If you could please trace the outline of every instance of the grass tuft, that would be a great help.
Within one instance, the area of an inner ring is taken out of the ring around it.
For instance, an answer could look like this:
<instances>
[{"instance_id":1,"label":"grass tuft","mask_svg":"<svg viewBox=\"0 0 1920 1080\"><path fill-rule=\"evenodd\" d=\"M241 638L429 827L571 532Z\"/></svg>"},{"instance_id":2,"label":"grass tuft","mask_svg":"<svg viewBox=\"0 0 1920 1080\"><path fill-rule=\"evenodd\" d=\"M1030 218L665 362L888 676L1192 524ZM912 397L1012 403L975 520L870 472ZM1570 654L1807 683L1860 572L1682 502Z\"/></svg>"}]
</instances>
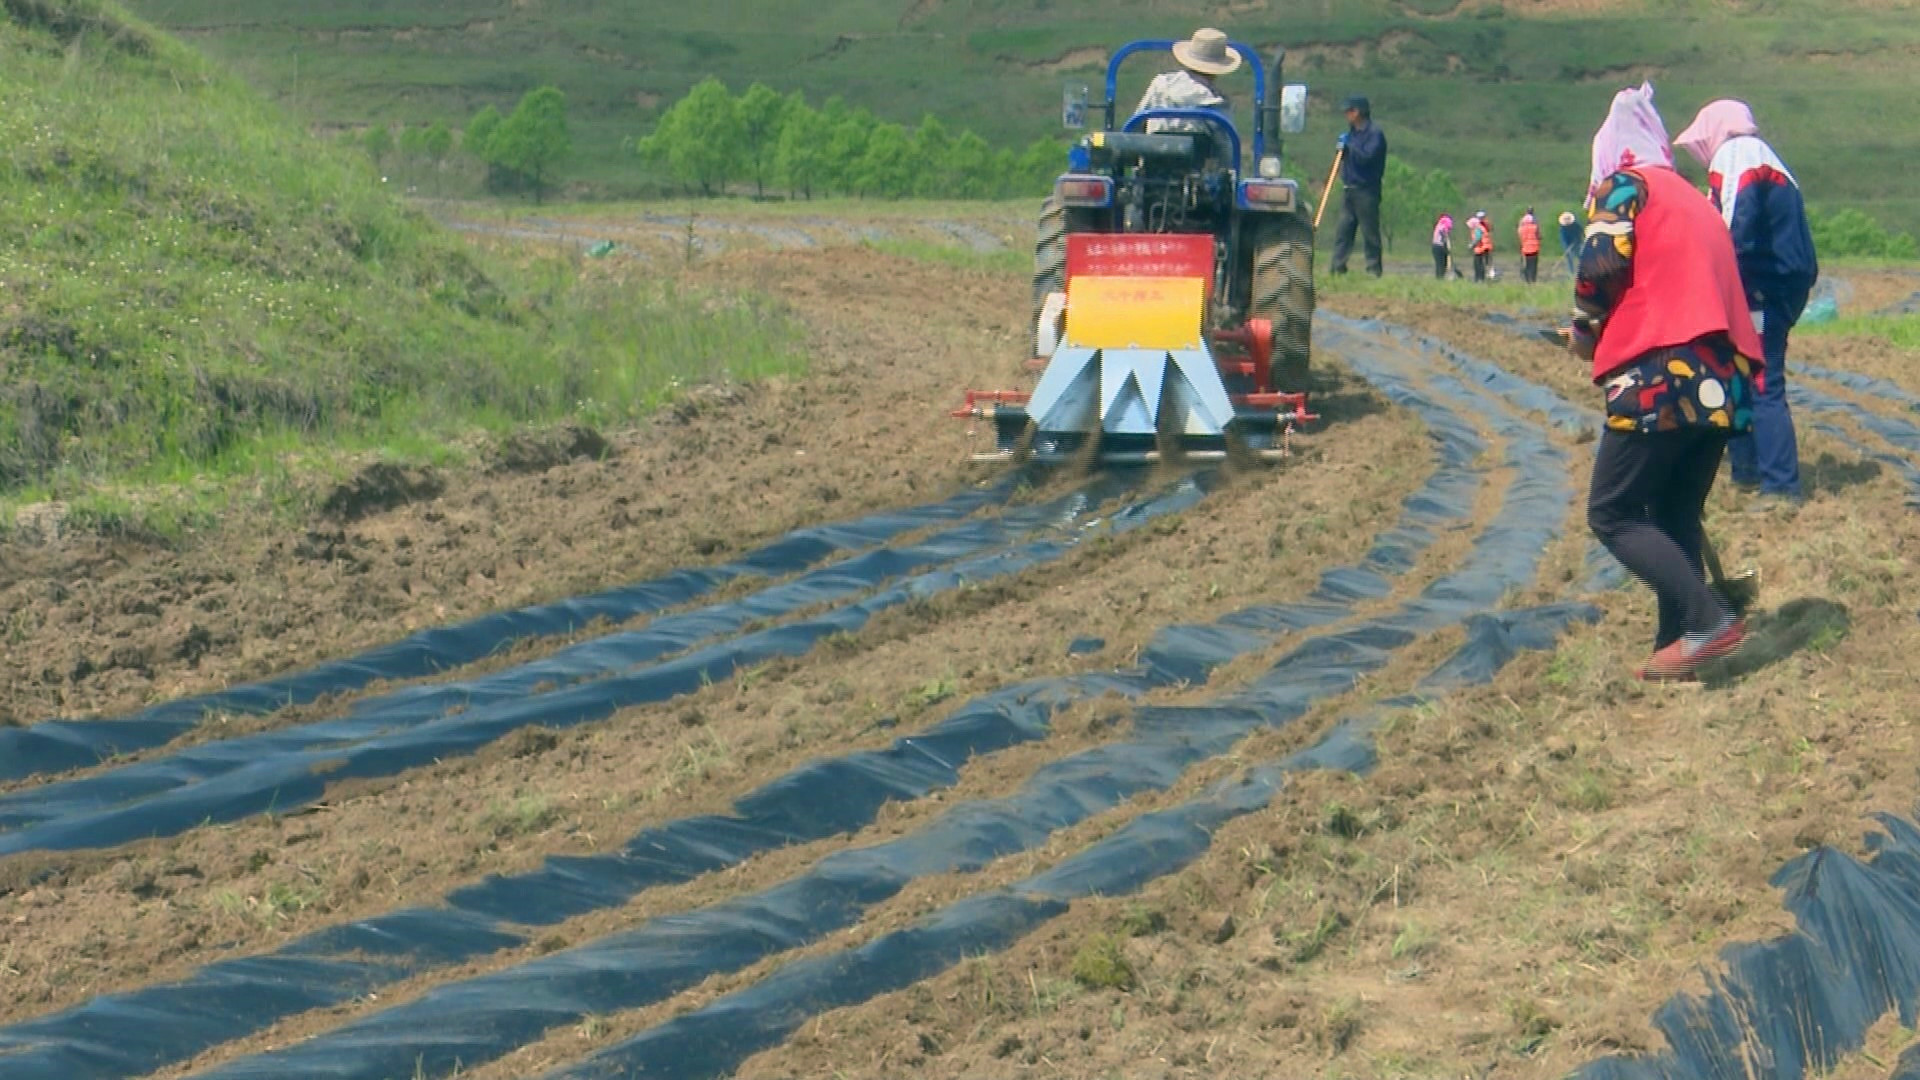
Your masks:
<instances>
[{"instance_id":1,"label":"grass tuft","mask_svg":"<svg viewBox=\"0 0 1920 1080\"><path fill-rule=\"evenodd\" d=\"M1106 933L1096 933L1087 938L1076 951L1071 961L1071 974L1075 982L1090 989L1130 990L1137 985L1136 972L1125 955L1120 939Z\"/></svg>"}]
</instances>

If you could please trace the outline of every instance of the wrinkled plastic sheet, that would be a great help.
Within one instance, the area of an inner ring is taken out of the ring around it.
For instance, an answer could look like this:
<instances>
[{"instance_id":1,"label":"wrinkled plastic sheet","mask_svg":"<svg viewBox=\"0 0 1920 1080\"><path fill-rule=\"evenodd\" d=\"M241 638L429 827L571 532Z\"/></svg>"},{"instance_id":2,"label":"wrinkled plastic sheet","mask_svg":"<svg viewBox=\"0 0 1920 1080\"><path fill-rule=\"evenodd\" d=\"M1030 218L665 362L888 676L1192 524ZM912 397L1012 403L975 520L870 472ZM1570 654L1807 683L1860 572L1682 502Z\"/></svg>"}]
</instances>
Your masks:
<instances>
[{"instance_id":1,"label":"wrinkled plastic sheet","mask_svg":"<svg viewBox=\"0 0 1920 1080\"><path fill-rule=\"evenodd\" d=\"M976 555L1071 520L1087 507L1124 493L1137 477L1108 477L1065 499L974 520L900 548L880 547L810 571L741 599L660 617L639 628L606 635L563 648L546 657L494 673L442 683L406 687L357 702L345 716L210 742L90 775L0 795L0 831L21 829L96 814L288 755L323 750L332 753L364 741L442 719L455 710L468 712L546 693L648 663L742 631L752 624L849 599L892 579Z\"/></svg>"},{"instance_id":2,"label":"wrinkled plastic sheet","mask_svg":"<svg viewBox=\"0 0 1920 1080\"><path fill-rule=\"evenodd\" d=\"M875 514L851 521L796 530L735 561L712 567L681 570L649 581L548 604L493 613L460 623L424 630L387 645L299 672L156 705L123 718L51 721L22 728L0 728L0 781L92 766L119 755L163 745L197 727L210 712L257 716L384 681L424 677L480 660L524 639L573 633L599 618L619 622L687 603L736 578L793 574L832 555L871 547L908 532L967 517L982 508L1002 502L1018 487L1018 476L1010 476L987 488L970 490L925 506Z\"/></svg>"},{"instance_id":3,"label":"wrinkled plastic sheet","mask_svg":"<svg viewBox=\"0 0 1920 1080\"><path fill-rule=\"evenodd\" d=\"M190 829L303 806L319 799L329 785L354 779L384 777L474 751L517 729L533 726L562 729L600 720L623 708L668 700L772 659L802 655L827 636L856 631L877 614L910 601L1020 571L1063 556L1088 532L1125 533L1159 516L1192 508L1217 481L1214 473L1187 476L1165 492L1125 506L1110 517L1090 519L1059 535L1031 540L906 578L887 588L815 616L708 645L668 661L530 698L516 699L439 718L412 727L345 745L292 749L135 802L90 813L78 813L0 835L0 856L26 850L69 850L112 846L148 837L176 835ZM1033 510L1036 515L1086 510L1084 494Z\"/></svg>"},{"instance_id":4,"label":"wrinkled plastic sheet","mask_svg":"<svg viewBox=\"0 0 1920 1080\"><path fill-rule=\"evenodd\" d=\"M777 1044L811 1016L917 983L970 956L1002 949L1058 914L1076 897L1122 893L1186 865L1204 851L1220 822L1264 806L1293 762L1284 762L1257 783L1225 782L1196 803L1138 819L1112 837L1016 887L970 898L859 949L795 962L754 984L551 1075L569 1080L626 1075L701 1077L730 1074L749 1055ZM1507 462L1518 473L1501 510L1458 569L1438 580L1397 612L1303 644L1252 685L1209 706L1142 709L1135 716L1135 730L1171 739L1215 740L1234 730L1285 723L1305 712L1315 698L1347 690L1362 674L1385 665L1393 650L1431 631L1496 606L1507 590L1529 583L1561 522L1569 493L1563 453L1528 425L1497 412L1486 417L1508 441ZM1488 620L1472 624L1469 641L1421 685L1428 694L1488 678L1506 662L1489 642ZM1334 762L1368 763L1355 735L1321 744L1325 759L1309 756L1310 768ZM1592 607L1560 606L1542 621L1554 627L1536 647L1546 647L1568 620L1598 618ZM1349 353L1349 361L1370 377L1377 369L1362 353ZM1465 390L1444 376L1435 376L1436 388Z\"/></svg>"},{"instance_id":5,"label":"wrinkled plastic sheet","mask_svg":"<svg viewBox=\"0 0 1920 1080\"><path fill-rule=\"evenodd\" d=\"M1920 1020L1920 829L1909 819L1879 814L1880 831L1867 836L1865 860L1826 845L1791 860L1773 878L1797 924L1794 932L1768 941L1734 945L1721 952L1724 971L1709 974L1705 993L1677 995L1654 1014L1654 1024L1668 1039L1669 1049L1659 1054L1601 1059L1577 1071L1578 1080L1679 1080L1759 1077L1792 1080L1826 1071L1863 1046L1872 1026L1891 1012L1909 1029ZM1901 1080L1920 1079L1920 1052L1909 1048L1892 1073Z\"/></svg>"},{"instance_id":6,"label":"wrinkled plastic sheet","mask_svg":"<svg viewBox=\"0 0 1920 1080\"><path fill-rule=\"evenodd\" d=\"M1583 604L1468 617L1466 643L1408 695L1350 716L1314 747L1211 785L1197 797L1172 808L1141 815L1098 843L1013 886L970 897L861 947L795 961L758 982L547 1075L550 1080L594 1080L629 1076L701 1078L731 1075L751 1055L779 1044L809 1019L831 1009L858 1004L937 975L969 957L1002 950L1066 911L1074 899L1127 894L1187 866L1207 852L1217 831L1232 820L1264 809L1296 771L1331 769L1365 772L1375 761L1370 732L1384 712L1429 701L1448 690L1487 681L1523 650L1550 649L1563 628L1574 621L1596 621L1599 611ZM1290 686L1269 686L1263 696L1283 698L1294 692ZM1292 682L1277 670L1264 681Z\"/></svg>"},{"instance_id":7,"label":"wrinkled plastic sheet","mask_svg":"<svg viewBox=\"0 0 1920 1080\"><path fill-rule=\"evenodd\" d=\"M1341 330L1391 338L1411 348L1443 359L1484 388L1517 406L1544 416L1563 433L1577 437L1598 435L1601 417L1595 410L1577 408L1548 388L1516 376L1502 367L1458 350L1444 342L1405 327L1372 319L1352 319L1328 312L1316 313L1316 320ZM1515 321L1501 314L1500 319Z\"/></svg>"},{"instance_id":8,"label":"wrinkled plastic sheet","mask_svg":"<svg viewBox=\"0 0 1920 1080\"><path fill-rule=\"evenodd\" d=\"M65 1012L0 1031L0 1049L19 1077L118 1078L145 1072L256 1031L290 1014L341 1003L402 979L525 943L509 924L544 925L624 903L647 888L684 881L777 848L852 831L870 824L885 801L923 797L957 782L960 768L972 758L1045 737L1052 716L1063 707L1107 692L1133 698L1155 687L1204 683L1219 665L1288 633L1345 618L1355 598L1384 596L1394 575L1406 572L1440 531L1468 522L1483 478L1475 463L1485 444L1458 411L1445 410L1389 368L1374 373L1383 394L1425 416L1440 464L1404 503L1399 521L1378 536L1360 565L1329 569L1308 600L1236 611L1214 624L1170 627L1156 636L1133 668L1030 681L967 702L924 732L902 738L889 748L814 762L740 799L733 814L687 818L646 830L613 854L552 859L538 871L488 880L450 895L446 909L412 909L308 936L272 954L218 962L175 984L106 996ZM126 1024L134 1016L157 1022Z\"/></svg>"},{"instance_id":9,"label":"wrinkled plastic sheet","mask_svg":"<svg viewBox=\"0 0 1920 1080\"><path fill-rule=\"evenodd\" d=\"M1283 657L1265 678L1208 706L1135 709L1130 737L1044 765L1010 797L959 804L923 829L883 844L831 854L807 873L754 895L735 898L709 908L655 919L635 929L511 968L432 989L419 999L363 1018L292 1048L234 1062L204 1075L230 1080L294 1075L381 1076L412 1068L433 1075L494 1059L579 1017L648 1005L718 973L733 971L856 923L864 912L921 876L980 869L995 859L1040 846L1048 836L1140 794L1169 788L1193 764L1226 752L1253 731L1295 720L1317 701L1346 691L1423 633L1460 622L1533 579L1539 558L1563 520L1567 492L1563 455L1535 428L1498 410L1484 418L1508 440L1506 463L1518 473L1498 514L1460 565L1392 614L1306 641ZM1479 637L1435 677L1455 684L1498 668L1493 650ZM1459 414L1420 401L1438 438L1465 453L1472 435ZM526 896L501 905L484 885L454 898L465 911L516 912ZM1241 612L1238 623L1293 625L1313 606ZM1410 385L1389 367L1368 365L1366 374L1415 402ZM1442 374L1429 381L1458 403L1481 400L1465 386ZM588 878L589 887L575 891L603 904L606 881ZM643 877L654 870L630 846L631 873ZM686 847L657 849L670 866L685 859ZM1197 642L1233 641L1232 633L1196 635ZM544 909L568 905L566 895L550 895Z\"/></svg>"},{"instance_id":10,"label":"wrinkled plastic sheet","mask_svg":"<svg viewBox=\"0 0 1920 1080\"><path fill-rule=\"evenodd\" d=\"M1797 381L1789 384L1789 397L1795 407L1847 417L1907 455L1888 453L1872 448L1842 429L1829 424L1815 424L1816 429L1851 447L1864 458L1879 462L1900 474L1908 484L1909 494L1907 502L1910 508L1920 509L1920 448L1920 427L1903 418L1880 414Z\"/></svg>"},{"instance_id":11,"label":"wrinkled plastic sheet","mask_svg":"<svg viewBox=\"0 0 1920 1080\"><path fill-rule=\"evenodd\" d=\"M1854 372L1844 371L1806 363L1792 358L1789 369L1795 374L1803 374L1834 383L1854 391L1874 397L1898 403L1910 410L1920 411L1920 396L1891 381Z\"/></svg>"}]
</instances>

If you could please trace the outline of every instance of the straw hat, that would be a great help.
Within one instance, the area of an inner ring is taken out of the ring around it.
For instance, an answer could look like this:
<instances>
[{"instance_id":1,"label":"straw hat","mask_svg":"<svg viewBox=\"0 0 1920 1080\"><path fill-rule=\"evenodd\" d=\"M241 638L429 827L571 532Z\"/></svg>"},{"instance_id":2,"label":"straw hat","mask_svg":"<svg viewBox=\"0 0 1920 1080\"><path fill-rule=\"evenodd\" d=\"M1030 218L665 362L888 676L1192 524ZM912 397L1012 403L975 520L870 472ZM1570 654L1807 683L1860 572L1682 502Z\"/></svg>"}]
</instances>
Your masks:
<instances>
[{"instance_id":1,"label":"straw hat","mask_svg":"<svg viewBox=\"0 0 1920 1080\"><path fill-rule=\"evenodd\" d=\"M1201 28L1195 32L1190 40L1176 43L1172 47L1173 55L1181 65L1191 71L1211 75L1225 75L1237 70L1243 64L1240 56L1228 48L1229 39L1226 34L1215 28Z\"/></svg>"},{"instance_id":2,"label":"straw hat","mask_svg":"<svg viewBox=\"0 0 1920 1080\"><path fill-rule=\"evenodd\" d=\"M1558 221L1560 225L1571 225L1575 223L1577 217L1570 211L1560 213Z\"/></svg>"}]
</instances>

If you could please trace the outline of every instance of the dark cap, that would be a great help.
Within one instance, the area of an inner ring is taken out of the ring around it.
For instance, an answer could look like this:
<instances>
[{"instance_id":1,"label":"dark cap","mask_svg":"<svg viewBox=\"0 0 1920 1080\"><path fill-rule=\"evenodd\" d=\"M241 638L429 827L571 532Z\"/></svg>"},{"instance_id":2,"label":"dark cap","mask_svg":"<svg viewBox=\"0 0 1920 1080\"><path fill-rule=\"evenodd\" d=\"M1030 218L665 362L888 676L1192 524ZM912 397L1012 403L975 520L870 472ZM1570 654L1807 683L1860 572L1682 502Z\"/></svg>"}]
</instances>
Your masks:
<instances>
[{"instance_id":1,"label":"dark cap","mask_svg":"<svg viewBox=\"0 0 1920 1080\"><path fill-rule=\"evenodd\" d=\"M1357 94L1346 97L1342 111L1351 110L1357 111L1364 115L1370 116L1370 102L1366 96Z\"/></svg>"}]
</instances>

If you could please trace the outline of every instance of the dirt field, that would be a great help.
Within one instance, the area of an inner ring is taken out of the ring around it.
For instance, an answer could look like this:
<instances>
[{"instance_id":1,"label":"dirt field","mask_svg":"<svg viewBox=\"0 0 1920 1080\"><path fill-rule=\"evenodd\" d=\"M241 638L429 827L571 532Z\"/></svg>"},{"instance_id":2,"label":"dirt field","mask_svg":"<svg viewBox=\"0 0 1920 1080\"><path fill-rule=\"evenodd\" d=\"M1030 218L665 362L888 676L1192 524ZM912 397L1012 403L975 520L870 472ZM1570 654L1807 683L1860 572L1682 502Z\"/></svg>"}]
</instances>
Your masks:
<instances>
[{"instance_id":1,"label":"dirt field","mask_svg":"<svg viewBox=\"0 0 1920 1080\"><path fill-rule=\"evenodd\" d=\"M1425 339L1328 322L1315 395L1326 422L1275 470L1207 475L1186 504L1170 471L1119 484L1059 475L975 516L1007 529L983 554L719 634L711 647L800 630L867 603L873 614L786 654L576 723L567 703L710 646L437 717L421 733L526 718L405 769L359 771L347 739L312 749L326 792L135 844L0 854L0 1074L24 1076L601 1076L900 1076L1558 1077L1609 1054L1662 1052L1656 1009L1728 972L1720 950L1793 931L1774 873L1820 844L1860 857L1872 812L1908 812L1916 787L1906 715L1920 539L1902 449L1854 415L1806 409L1800 434L1811 499L1789 517L1718 491L1709 526L1729 564L1757 566L1767 589L1752 647L1696 688L1645 687L1628 677L1652 626L1643 591L1591 587L1580 500L1591 442L1540 411L1528 385L1590 410L1592 390L1572 363L1488 319L1464 287L1459 305L1409 304L1328 290L1331 312L1416 329ZM944 499L983 480L963 459L978 437L944 414L965 387L1018 383L1026 282L984 260L1007 224L958 219L946 228L772 215L729 219L684 274L776 296L804 325L813 368L803 380L694 391L684 405L575 458L572 435L510 467L443 468L387 507L297 524L234 520L184 550L76 535L0 553L0 600L10 612L0 706L16 723L135 707L352 653L422 627L728 560L791 529ZM352 695L199 731L173 745L0 789L0 802L171 761L179 746L285 732L418 688L374 685ZM1208 820L1190 861L1164 862L1195 828L1156 829L1352 729L1378 744L1376 768L1294 770L1265 797ZM1598 605L1489 664L1470 616L1566 601ZM1806 361L1916 388L1906 351L1873 338L1807 338ZM481 223L484 243L574 243L617 222ZM506 672L617 628L536 640L428 683ZM249 760L153 789L151 800L238 787L270 762ZM629 273L672 260L671 222L640 222ZM1808 379L1809 388L1893 422L1920 418L1863 390ZM663 614L693 615L780 584L745 578ZM88 1033L125 1007L157 1019L104 1045ZM878 231L971 254L915 257L871 246ZM1087 855L1141 834L1134 878ZM901 553L963 527L957 521L894 538ZM1905 1041L1883 1023L1867 1050L1886 1061ZM1089 492L1045 522L1023 511Z\"/></svg>"}]
</instances>

